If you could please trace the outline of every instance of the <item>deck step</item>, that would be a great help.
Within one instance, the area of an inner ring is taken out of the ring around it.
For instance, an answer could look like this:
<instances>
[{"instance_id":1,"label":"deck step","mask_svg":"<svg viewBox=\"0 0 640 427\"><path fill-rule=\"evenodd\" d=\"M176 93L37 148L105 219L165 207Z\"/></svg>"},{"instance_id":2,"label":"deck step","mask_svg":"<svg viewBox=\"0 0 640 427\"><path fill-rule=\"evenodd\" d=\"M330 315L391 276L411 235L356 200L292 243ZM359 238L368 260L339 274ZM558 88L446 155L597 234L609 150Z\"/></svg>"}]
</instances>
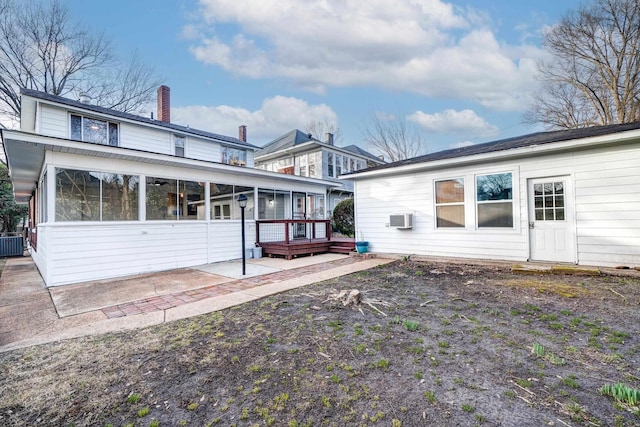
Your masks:
<instances>
[{"instance_id":1,"label":"deck step","mask_svg":"<svg viewBox=\"0 0 640 427\"><path fill-rule=\"evenodd\" d=\"M347 254L354 250L356 248L347 246L331 245L333 246L329 246L329 252L332 253L342 253Z\"/></svg>"}]
</instances>

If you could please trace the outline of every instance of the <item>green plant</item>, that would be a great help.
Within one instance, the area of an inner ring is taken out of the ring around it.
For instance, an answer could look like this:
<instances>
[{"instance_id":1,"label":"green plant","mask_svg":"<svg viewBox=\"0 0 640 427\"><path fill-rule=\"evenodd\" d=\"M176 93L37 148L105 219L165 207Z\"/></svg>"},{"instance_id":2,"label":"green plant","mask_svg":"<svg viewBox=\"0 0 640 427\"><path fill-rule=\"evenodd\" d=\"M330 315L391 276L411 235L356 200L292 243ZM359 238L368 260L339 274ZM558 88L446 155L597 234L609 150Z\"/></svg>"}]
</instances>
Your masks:
<instances>
[{"instance_id":1,"label":"green plant","mask_svg":"<svg viewBox=\"0 0 640 427\"><path fill-rule=\"evenodd\" d=\"M434 393L431 391L426 390L425 389L424 394L430 404L434 404L436 402L436 398Z\"/></svg>"},{"instance_id":2,"label":"green plant","mask_svg":"<svg viewBox=\"0 0 640 427\"><path fill-rule=\"evenodd\" d=\"M144 417L148 415L150 411L149 407L145 407L141 409L137 412L138 417L140 418Z\"/></svg>"},{"instance_id":3,"label":"green plant","mask_svg":"<svg viewBox=\"0 0 640 427\"><path fill-rule=\"evenodd\" d=\"M200 405L196 402L195 402L188 405L187 408L189 411L193 411L197 409L199 406Z\"/></svg>"},{"instance_id":4,"label":"green plant","mask_svg":"<svg viewBox=\"0 0 640 427\"><path fill-rule=\"evenodd\" d=\"M337 204L333 211L332 218L332 225L338 232L348 237L355 237L354 205L353 197L348 199L344 200Z\"/></svg>"},{"instance_id":5,"label":"green plant","mask_svg":"<svg viewBox=\"0 0 640 427\"><path fill-rule=\"evenodd\" d=\"M153 420L149 423L149 427L159 427L159 420Z\"/></svg>"},{"instance_id":6,"label":"green plant","mask_svg":"<svg viewBox=\"0 0 640 427\"><path fill-rule=\"evenodd\" d=\"M621 383L617 383L613 384L605 384L600 390L602 395L610 396L614 398L618 401L622 403L633 407L637 406L640 402L640 390L631 387Z\"/></svg>"},{"instance_id":7,"label":"green plant","mask_svg":"<svg viewBox=\"0 0 640 427\"><path fill-rule=\"evenodd\" d=\"M138 402L140 400L141 396L142 395L135 393L133 393L128 396L127 400L130 404L134 404Z\"/></svg>"},{"instance_id":8,"label":"green plant","mask_svg":"<svg viewBox=\"0 0 640 427\"><path fill-rule=\"evenodd\" d=\"M472 405L466 404L462 404L461 409L467 412L473 412L475 409Z\"/></svg>"},{"instance_id":9,"label":"green plant","mask_svg":"<svg viewBox=\"0 0 640 427\"><path fill-rule=\"evenodd\" d=\"M577 383L575 375L570 375L567 377L562 379L563 384L564 384L572 388L579 388L579 384Z\"/></svg>"},{"instance_id":10,"label":"green plant","mask_svg":"<svg viewBox=\"0 0 640 427\"><path fill-rule=\"evenodd\" d=\"M419 322L412 321L408 320L404 320L403 323L404 327L408 330L413 332L418 330L420 326Z\"/></svg>"}]
</instances>

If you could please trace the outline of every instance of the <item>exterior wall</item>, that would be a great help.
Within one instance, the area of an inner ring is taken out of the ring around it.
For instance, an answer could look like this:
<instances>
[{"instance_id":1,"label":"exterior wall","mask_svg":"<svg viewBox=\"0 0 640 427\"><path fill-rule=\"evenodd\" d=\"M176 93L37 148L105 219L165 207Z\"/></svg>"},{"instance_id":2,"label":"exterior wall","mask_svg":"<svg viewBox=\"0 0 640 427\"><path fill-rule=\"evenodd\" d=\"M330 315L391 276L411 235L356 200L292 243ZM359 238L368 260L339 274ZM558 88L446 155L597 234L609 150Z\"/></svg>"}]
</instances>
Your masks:
<instances>
[{"instance_id":1,"label":"exterior wall","mask_svg":"<svg viewBox=\"0 0 640 427\"><path fill-rule=\"evenodd\" d=\"M172 221L168 222L155 222L71 224L46 225L39 227L47 237L50 254L47 259L47 286L55 286L84 281L102 279L200 265L208 263L241 258L240 221L209 222L199 221ZM247 221L245 235L247 248L253 247L255 243L255 226L253 221Z\"/></svg>"},{"instance_id":2,"label":"exterior wall","mask_svg":"<svg viewBox=\"0 0 640 427\"><path fill-rule=\"evenodd\" d=\"M640 266L640 143L630 145L546 156L477 166L372 178L356 180L355 200L357 239L369 241L369 250L373 252L434 256L525 261L529 259L529 217L527 197L527 180L531 178L567 176L573 187L574 199L566 201L573 204L575 212L576 259L579 265L615 266L619 265ZM514 227L510 229L478 229L475 225L475 174L513 172ZM465 177L465 205L466 229L436 229L435 221L434 180ZM413 213L413 229L403 230L388 227L389 215L395 213Z\"/></svg>"},{"instance_id":3,"label":"exterior wall","mask_svg":"<svg viewBox=\"0 0 640 427\"><path fill-rule=\"evenodd\" d=\"M125 148L133 149L164 154L173 154L173 148L172 133L165 130L150 128L124 122L119 122L119 146Z\"/></svg>"},{"instance_id":4,"label":"exterior wall","mask_svg":"<svg viewBox=\"0 0 640 427\"><path fill-rule=\"evenodd\" d=\"M56 107L46 104L41 104L40 108L39 127L39 133L43 135L61 138L69 138L69 117L66 109Z\"/></svg>"},{"instance_id":5,"label":"exterior wall","mask_svg":"<svg viewBox=\"0 0 640 427\"><path fill-rule=\"evenodd\" d=\"M221 148L220 144L194 137L188 136L186 141L185 156L190 158L214 162L221 162L222 155L221 154Z\"/></svg>"}]
</instances>

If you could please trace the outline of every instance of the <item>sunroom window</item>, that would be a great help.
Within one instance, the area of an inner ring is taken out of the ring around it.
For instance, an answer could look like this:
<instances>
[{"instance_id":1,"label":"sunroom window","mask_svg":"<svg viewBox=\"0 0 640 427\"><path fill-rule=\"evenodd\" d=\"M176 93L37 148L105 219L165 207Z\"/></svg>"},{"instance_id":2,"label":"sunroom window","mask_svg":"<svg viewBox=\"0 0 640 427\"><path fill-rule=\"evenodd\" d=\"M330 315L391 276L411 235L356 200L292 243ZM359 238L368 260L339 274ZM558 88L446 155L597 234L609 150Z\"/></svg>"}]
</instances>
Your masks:
<instances>
[{"instance_id":1,"label":"sunroom window","mask_svg":"<svg viewBox=\"0 0 640 427\"><path fill-rule=\"evenodd\" d=\"M513 228L513 196L512 173L499 173L501 174L481 175L476 176L477 206L477 223L479 228L497 227L500 228Z\"/></svg>"},{"instance_id":2,"label":"sunroom window","mask_svg":"<svg viewBox=\"0 0 640 427\"><path fill-rule=\"evenodd\" d=\"M80 141L106 145L119 146L118 124L116 123L94 118L72 114L70 117L70 139Z\"/></svg>"}]
</instances>

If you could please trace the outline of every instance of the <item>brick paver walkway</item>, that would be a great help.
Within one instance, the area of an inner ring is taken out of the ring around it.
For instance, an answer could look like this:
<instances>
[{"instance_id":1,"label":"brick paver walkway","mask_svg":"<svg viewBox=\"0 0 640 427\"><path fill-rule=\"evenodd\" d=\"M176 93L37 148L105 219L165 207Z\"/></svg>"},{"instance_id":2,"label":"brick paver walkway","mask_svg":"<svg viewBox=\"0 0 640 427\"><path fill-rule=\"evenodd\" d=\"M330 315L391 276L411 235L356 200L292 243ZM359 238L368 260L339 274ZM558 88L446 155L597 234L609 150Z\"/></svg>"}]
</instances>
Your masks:
<instances>
[{"instance_id":1,"label":"brick paver walkway","mask_svg":"<svg viewBox=\"0 0 640 427\"><path fill-rule=\"evenodd\" d=\"M148 313L166 309L209 298L249 289L256 287L286 280L305 275L362 261L360 257L349 257L343 259L267 274L247 278L187 291L168 294L122 304L102 309L103 313L109 318L113 318Z\"/></svg>"}]
</instances>

